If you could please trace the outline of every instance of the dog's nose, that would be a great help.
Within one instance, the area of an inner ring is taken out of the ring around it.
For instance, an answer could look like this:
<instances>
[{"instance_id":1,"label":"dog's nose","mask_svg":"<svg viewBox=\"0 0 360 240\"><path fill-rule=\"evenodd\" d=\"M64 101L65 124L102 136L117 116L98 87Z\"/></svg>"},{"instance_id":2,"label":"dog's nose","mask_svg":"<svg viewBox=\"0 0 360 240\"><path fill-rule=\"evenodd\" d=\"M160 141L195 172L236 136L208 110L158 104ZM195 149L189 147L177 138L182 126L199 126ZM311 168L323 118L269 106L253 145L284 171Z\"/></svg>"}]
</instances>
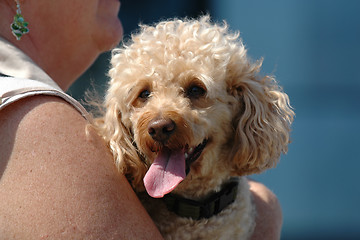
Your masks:
<instances>
[{"instance_id":1,"label":"dog's nose","mask_svg":"<svg viewBox=\"0 0 360 240\"><path fill-rule=\"evenodd\" d=\"M174 131L176 127L176 124L170 119L166 119L162 118L160 119L155 119L150 122L148 126L148 132L153 139L160 142L164 142L168 140L168 139Z\"/></svg>"}]
</instances>

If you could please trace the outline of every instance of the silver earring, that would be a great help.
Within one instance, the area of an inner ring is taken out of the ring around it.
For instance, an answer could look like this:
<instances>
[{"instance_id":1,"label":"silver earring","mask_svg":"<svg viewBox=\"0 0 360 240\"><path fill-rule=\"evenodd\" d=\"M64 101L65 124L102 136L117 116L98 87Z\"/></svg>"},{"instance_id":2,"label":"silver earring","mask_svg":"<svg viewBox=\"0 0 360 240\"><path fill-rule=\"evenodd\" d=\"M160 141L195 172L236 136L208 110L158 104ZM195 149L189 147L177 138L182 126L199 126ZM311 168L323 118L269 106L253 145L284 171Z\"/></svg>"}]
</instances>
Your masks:
<instances>
[{"instance_id":1,"label":"silver earring","mask_svg":"<svg viewBox=\"0 0 360 240\"><path fill-rule=\"evenodd\" d=\"M13 34L16 38L18 40L20 40L23 35L29 33L28 22L25 21L24 18L21 13L20 5L19 0L16 0L17 6L16 14L14 17L13 23L10 26L11 29Z\"/></svg>"}]
</instances>

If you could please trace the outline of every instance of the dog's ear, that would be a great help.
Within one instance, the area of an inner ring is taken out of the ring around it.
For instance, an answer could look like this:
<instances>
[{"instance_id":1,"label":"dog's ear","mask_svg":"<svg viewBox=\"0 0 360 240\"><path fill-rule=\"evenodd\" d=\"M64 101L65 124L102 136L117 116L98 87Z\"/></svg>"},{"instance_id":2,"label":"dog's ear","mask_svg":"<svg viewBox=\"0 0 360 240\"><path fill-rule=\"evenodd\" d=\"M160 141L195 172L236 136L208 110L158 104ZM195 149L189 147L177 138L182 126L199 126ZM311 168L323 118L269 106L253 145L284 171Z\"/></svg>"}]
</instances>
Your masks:
<instances>
[{"instance_id":1,"label":"dog's ear","mask_svg":"<svg viewBox=\"0 0 360 240\"><path fill-rule=\"evenodd\" d=\"M104 117L97 124L102 135L105 140L108 144L111 151L113 155L115 163L119 171L123 173L128 179L132 185L136 189L140 189L143 187L142 178L147 170L146 166L134 145L131 130L126 127L122 121L121 111L118 103L116 99L112 98L106 100L106 113Z\"/></svg>"},{"instance_id":2,"label":"dog's ear","mask_svg":"<svg viewBox=\"0 0 360 240\"><path fill-rule=\"evenodd\" d=\"M239 175L245 175L260 172L276 165L281 153L286 153L289 141L290 125L293 121L294 113L290 107L288 97L280 88L273 77L268 76L260 77L259 73L262 61L259 61L253 64L246 63L246 67L242 66L238 73L234 72L229 76L234 78L230 80L230 93L237 99L238 105L233 122L235 130L231 154L232 158L232 165L234 168L234 174Z\"/></svg>"}]
</instances>

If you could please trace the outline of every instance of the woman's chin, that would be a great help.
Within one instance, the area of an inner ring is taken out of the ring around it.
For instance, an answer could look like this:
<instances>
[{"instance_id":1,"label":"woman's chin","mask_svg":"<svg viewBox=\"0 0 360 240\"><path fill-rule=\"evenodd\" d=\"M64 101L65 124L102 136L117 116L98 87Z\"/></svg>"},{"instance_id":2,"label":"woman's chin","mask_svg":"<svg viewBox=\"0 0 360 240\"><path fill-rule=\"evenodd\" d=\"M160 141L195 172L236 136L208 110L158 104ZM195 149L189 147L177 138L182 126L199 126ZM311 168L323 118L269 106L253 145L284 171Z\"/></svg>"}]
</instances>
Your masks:
<instances>
[{"instance_id":1,"label":"woman's chin","mask_svg":"<svg viewBox=\"0 0 360 240\"><path fill-rule=\"evenodd\" d=\"M106 27L103 27L99 33L97 35L95 40L97 43L98 47L100 51L106 51L110 50L118 45L121 40L123 36L123 28L120 20L118 19L111 24L106 25Z\"/></svg>"}]
</instances>

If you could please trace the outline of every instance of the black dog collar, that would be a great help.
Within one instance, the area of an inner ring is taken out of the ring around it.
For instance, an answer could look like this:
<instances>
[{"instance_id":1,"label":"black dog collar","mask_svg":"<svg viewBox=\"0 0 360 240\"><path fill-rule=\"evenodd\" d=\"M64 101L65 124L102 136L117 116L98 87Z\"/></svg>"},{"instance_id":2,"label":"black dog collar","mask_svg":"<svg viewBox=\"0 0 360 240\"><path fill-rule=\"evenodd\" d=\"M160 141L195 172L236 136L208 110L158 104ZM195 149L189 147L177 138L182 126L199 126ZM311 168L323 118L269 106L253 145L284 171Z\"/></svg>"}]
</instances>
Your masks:
<instances>
[{"instance_id":1,"label":"black dog collar","mask_svg":"<svg viewBox=\"0 0 360 240\"><path fill-rule=\"evenodd\" d=\"M184 198L174 194L168 194L163 197L164 201L168 209L173 212L182 217L188 217L197 220L205 218L209 218L217 214L232 203L233 203L237 195L238 181L233 179L224 185L220 192L215 193L211 195L206 199L202 201L196 201L189 199Z\"/></svg>"}]
</instances>

